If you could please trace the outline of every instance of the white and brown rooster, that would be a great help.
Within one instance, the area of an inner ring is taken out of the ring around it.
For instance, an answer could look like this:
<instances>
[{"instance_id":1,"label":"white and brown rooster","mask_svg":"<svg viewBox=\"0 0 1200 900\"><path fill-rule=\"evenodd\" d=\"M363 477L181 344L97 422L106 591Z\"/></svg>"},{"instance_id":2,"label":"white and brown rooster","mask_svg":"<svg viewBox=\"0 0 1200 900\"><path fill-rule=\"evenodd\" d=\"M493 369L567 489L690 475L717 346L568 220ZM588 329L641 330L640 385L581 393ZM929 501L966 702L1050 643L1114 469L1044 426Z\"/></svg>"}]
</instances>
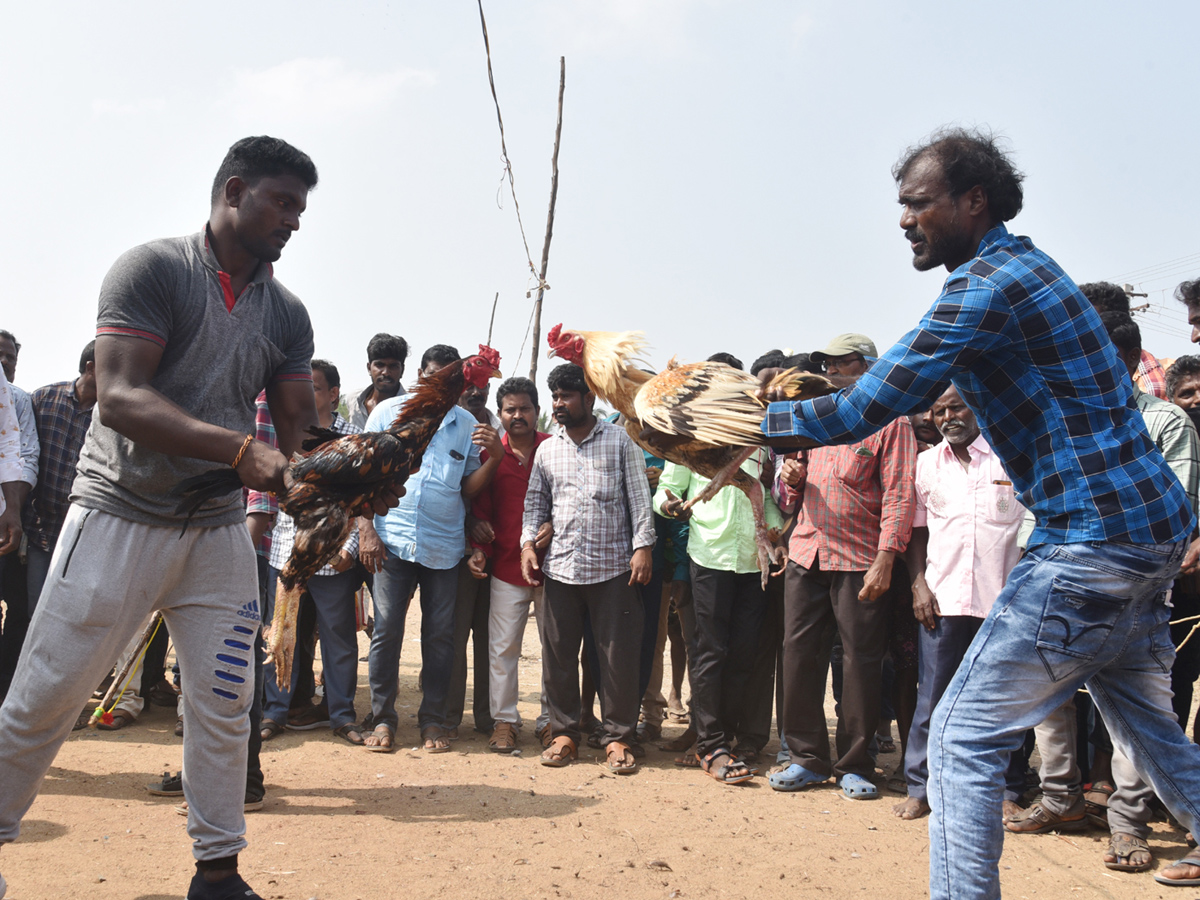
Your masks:
<instances>
[{"instance_id":1,"label":"white and brown rooster","mask_svg":"<svg viewBox=\"0 0 1200 900\"><path fill-rule=\"evenodd\" d=\"M665 370L655 376L635 365L647 345L642 332L565 331L558 324L548 332L549 354L580 365L592 392L621 413L627 433L641 447L711 480L705 489L684 504L685 509L714 497L726 484L739 488L749 497L754 516L759 564L765 588L772 564L783 565L785 551L772 545L764 517L762 484L740 467L766 441L761 429L766 407L757 397L760 384L756 377L720 362L681 364L672 359ZM778 375L768 386L797 401L823 395L838 389L821 375L790 369Z\"/></svg>"}]
</instances>

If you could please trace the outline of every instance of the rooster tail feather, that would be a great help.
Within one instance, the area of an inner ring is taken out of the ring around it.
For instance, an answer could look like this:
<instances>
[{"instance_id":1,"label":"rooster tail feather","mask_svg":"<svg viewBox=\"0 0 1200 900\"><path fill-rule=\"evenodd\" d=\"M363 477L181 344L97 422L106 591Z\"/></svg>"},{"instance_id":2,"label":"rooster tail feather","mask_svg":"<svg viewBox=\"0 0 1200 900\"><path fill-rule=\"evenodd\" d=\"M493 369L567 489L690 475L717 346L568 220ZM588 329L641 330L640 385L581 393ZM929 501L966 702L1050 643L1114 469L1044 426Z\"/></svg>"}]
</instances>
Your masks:
<instances>
[{"instance_id":1,"label":"rooster tail feather","mask_svg":"<svg viewBox=\"0 0 1200 900\"><path fill-rule=\"evenodd\" d=\"M182 497L175 511L175 515L186 515L180 537L185 533L192 518L202 505L210 500L225 496L243 487L242 483L234 468L222 468L208 471L182 480L172 489L171 494Z\"/></svg>"}]
</instances>

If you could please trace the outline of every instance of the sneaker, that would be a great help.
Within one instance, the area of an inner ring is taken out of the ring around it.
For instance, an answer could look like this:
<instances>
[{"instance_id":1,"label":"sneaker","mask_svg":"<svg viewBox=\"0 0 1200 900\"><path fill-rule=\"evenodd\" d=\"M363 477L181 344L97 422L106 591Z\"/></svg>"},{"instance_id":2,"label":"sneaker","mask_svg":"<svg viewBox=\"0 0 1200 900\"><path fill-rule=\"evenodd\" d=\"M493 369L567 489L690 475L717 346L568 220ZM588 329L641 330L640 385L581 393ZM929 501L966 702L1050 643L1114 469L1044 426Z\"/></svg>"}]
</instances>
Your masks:
<instances>
[{"instance_id":1,"label":"sneaker","mask_svg":"<svg viewBox=\"0 0 1200 900\"><path fill-rule=\"evenodd\" d=\"M164 772L160 782L146 785L147 791L153 796L174 797L183 795L181 772L172 775L168 772Z\"/></svg>"},{"instance_id":2,"label":"sneaker","mask_svg":"<svg viewBox=\"0 0 1200 900\"><path fill-rule=\"evenodd\" d=\"M237 873L219 881L211 883L205 881L203 874L197 870L188 889L187 900L263 900Z\"/></svg>"},{"instance_id":3,"label":"sneaker","mask_svg":"<svg viewBox=\"0 0 1200 900\"><path fill-rule=\"evenodd\" d=\"M2 900L6 893L6 882L2 875L0 875L0 900Z\"/></svg>"},{"instance_id":4,"label":"sneaker","mask_svg":"<svg viewBox=\"0 0 1200 900\"><path fill-rule=\"evenodd\" d=\"M286 726L289 730L306 731L327 727L331 725L327 704L323 701L317 704L288 713Z\"/></svg>"}]
</instances>

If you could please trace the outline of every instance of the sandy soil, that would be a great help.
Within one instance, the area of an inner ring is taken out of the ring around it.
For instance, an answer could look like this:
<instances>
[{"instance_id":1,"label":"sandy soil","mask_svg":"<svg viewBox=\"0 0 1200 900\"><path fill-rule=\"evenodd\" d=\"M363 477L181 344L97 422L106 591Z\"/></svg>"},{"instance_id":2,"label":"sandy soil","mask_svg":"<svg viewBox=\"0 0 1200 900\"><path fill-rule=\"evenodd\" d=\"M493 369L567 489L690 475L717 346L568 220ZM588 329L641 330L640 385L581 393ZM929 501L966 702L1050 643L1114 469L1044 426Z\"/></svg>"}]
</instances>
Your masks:
<instances>
[{"instance_id":1,"label":"sandy soil","mask_svg":"<svg viewBox=\"0 0 1200 900\"><path fill-rule=\"evenodd\" d=\"M583 748L579 762L562 770L539 766L531 733L522 737L523 756L488 753L486 736L472 732L469 711L453 752L433 755L415 749L419 640L408 639L402 659L398 750L391 755L364 752L322 731L286 733L263 747L268 803L247 817L249 848L241 856L241 872L264 898L512 897L517 898L919 897L927 896L928 845L925 821L901 822L890 813L899 796L885 791L880 802L848 801L832 786L795 794L775 793L762 778L740 787L724 787L697 771L676 768L673 755L651 748L638 774L611 776L601 765L601 753ZM0 869L9 882L8 900L73 897L157 899L182 897L193 870L185 826L172 801L149 796L143 786L181 764L181 740L173 735L174 710L149 707L137 723L118 733L78 732L65 744L15 842L0 853ZM1082 834L1010 837L1001 863L1006 898L1138 898L1191 896L1184 890L1157 885L1149 874L1112 874L1099 863L1108 836L1093 830ZM522 663L522 714L530 724L536 715L540 654L531 622ZM1176 859L1185 851L1182 832L1160 824L1151 843L1159 858ZM367 709L366 663L360 665L358 710ZM880 758L887 771L896 764L898 753ZM420 634L414 613L406 633ZM668 739L683 731L677 724L666 731Z\"/></svg>"}]
</instances>

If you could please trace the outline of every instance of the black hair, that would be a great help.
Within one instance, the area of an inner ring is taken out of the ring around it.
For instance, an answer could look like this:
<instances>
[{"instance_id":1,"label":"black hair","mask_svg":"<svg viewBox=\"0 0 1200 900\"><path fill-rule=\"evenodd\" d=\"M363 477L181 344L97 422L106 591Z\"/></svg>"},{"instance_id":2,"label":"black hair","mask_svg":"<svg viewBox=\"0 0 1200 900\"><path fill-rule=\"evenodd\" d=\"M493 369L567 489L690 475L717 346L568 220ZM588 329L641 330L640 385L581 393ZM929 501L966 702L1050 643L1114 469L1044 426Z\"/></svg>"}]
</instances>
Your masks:
<instances>
[{"instance_id":1,"label":"black hair","mask_svg":"<svg viewBox=\"0 0 1200 900\"><path fill-rule=\"evenodd\" d=\"M0 329L0 338L4 338L8 340L12 343L17 354L19 354L21 348L21 344L12 333L6 330Z\"/></svg>"},{"instance_id":2,"label":"black hair","mask_svg":"<svg viewBox=\"0 0 1200 900\"><path fill-rule=\"evenodd\" d=\"M215 205L221 196L225 185L230 178L236 176L251 186L263 178L285 175L294 175L304 182L310 191L318 182L317 168L309 156L281 139L265 136L253 136L239 140L231 146L220 166L213 182L211 200Z\"/></svg>"},{"instance_id":3,"label":"black hair","mask_svg":"<svg viewBox=\"0 0 1200 900\"><path fill-rule=\"evenodd\" d=\"M523 394L527 395L535 408L539 406L537 387L533 381L524 377L516 376L507 379L501 383L496 392L497 410L501 409L504 397L511 394Z\"/></svg>"},{"instance_id":4,"label":"black hair","mask_svg":"<svg viewBox=\"0 0 1200 900\"><path fill-rule=\"evenodd\" d=\"M576 392L582 395L588 393L590 389L587 384L582 367L572 363L564 363L551 371L547 379L547 384L551 392L560 391Z\"/></svg>"},{"instance_id":5,"label":"black hair","mask_svg":"<svg viewBox=\"0 0 1200 900\"><path fill-rule=\"evenodd\" d=\"M423 372L429 362L435 362L444 367L456 361L461 358L457 349L452 346L443 344L435 344L427 349L423 354L420 363L420 370Z\"/></svg>"},{"instance_id":6,"label":"black hair","mask_svg":"<svg viewBox=\"0 0 1200 900\"><path fill-rule=\"evenodd\" d=\"M823 374L824 369L821 363L812 360L810 353L798 353L784 358L781 365L786 368L795 368L804 372Z\"/></svg>"},{"instance_id":7,"label":"black hair","mask_svg":"<svg viewBox=\"0 0 1200 900\"><path fill-rule=\"evenodd\" d=\"M79 371L80 375L84 374L88 363L94 363L95 359L95 340L91 340L84 348L81 354L79 362Z\"/></svg>"},{"instance_id":8,"label":"black hair","mask_svg":"<svg viewBox=\"0 0 1200 900\"><path fill-rule=\"evenodd\" d=\"M736 369L744 370L744 366L741 360L729 353L723 352L719 352L711 355L707 361L723 363Z\"/></svg>"},{"instance_id":9,"label":"black hair","mask_svg":"<svg viewBox=\"0 0 1200 900\"><path fill-rule=\"evenodd\" d=\"M1188 306L1195 306L1200 305L1200 279L1188 281L1184 281L1177 286L1174 298Z\"/></svg>"},{"instance_id":10,"label":"black hair","mask_svg":"<svg viewBox=\"0 0 1200 900\"><path fill-rule=\"evenodd\" d=\"M369 342L367 346L368 363L376 360L389 359L397 359L401 364L401 374L403 370L403 364L409 353L407 341L403 337L386 333L376 333Z\"/></svg>"},{"instance_id":11,"label":"black hair","mask_svg":"<svg viewBox=\"0 0 1200 900\"><path fill-rule=\"evenodd\" d=\"M1176 358L1174 362L1166 371L1165 387L1167 398L1173 400L1180 383L1184 378L1200 376L1200 355L1184 355Z\"/></svg>"},{"instance_id":12,"label":"black hair","mask_svg":"<svg viewBox=\"0 0 1200 900\"><path fill-rule=\"evenodd\" d=\"M1115 312L1130 315L1131 308L1130 299L1121 286L1108 282L1094 282L1079 285L1080 290L1098 312Z\"/></svg>"},{"instance_id":13,"label":"black hair","mask_svg":"<svg viewBox=\"0 0 1200 900\"><path fill-rule=\"evenodd\" d=\"M751 363L750 374L757 376L761 370L768 368L781 368L785 357L781 349L773 349L766 352Z\"/></svg>"},{"instance_id":14,"label":"black hair","mask_svg":"<svg viewBox=\"0 0 1200 900\"><path fill-rule=\"evenodd\" d=\"M949 187L951 197L957 198L976 186L981 186L987 197L989 210L995 222L1008 222L1021 211L1023 204L1022 182L1024 177L998 145L999 138L984 130L947 127L938 130L922 143L907 149L892 170L893 179L900 184L916 161L932 155L938 162Z\"/></svg>"},{"instance_id":15,"label":"black hair","mask_svg":"<svg viewBox=\"0 0 1200 900\"><path fill-rule=\"evenodd\" d=\"M1122 353L1137 352L1142 351L1140 329L1128 313L1112 311L1104 311L1100 313L1100 318L1111 340Z\"/></svg>"},{"instance_id":16,"label":"black hair","mask_svg":"<svg viewBox=\"0 0 1200 900\"><path fill-rule=\"evenodd\" d=\"M311 368L315 371L320 370L324 376L329 388L340 388L341 385L339 372L336 366L330 361L322 359L313 359L311 362Z\"/></svg>"}]
</instances>

